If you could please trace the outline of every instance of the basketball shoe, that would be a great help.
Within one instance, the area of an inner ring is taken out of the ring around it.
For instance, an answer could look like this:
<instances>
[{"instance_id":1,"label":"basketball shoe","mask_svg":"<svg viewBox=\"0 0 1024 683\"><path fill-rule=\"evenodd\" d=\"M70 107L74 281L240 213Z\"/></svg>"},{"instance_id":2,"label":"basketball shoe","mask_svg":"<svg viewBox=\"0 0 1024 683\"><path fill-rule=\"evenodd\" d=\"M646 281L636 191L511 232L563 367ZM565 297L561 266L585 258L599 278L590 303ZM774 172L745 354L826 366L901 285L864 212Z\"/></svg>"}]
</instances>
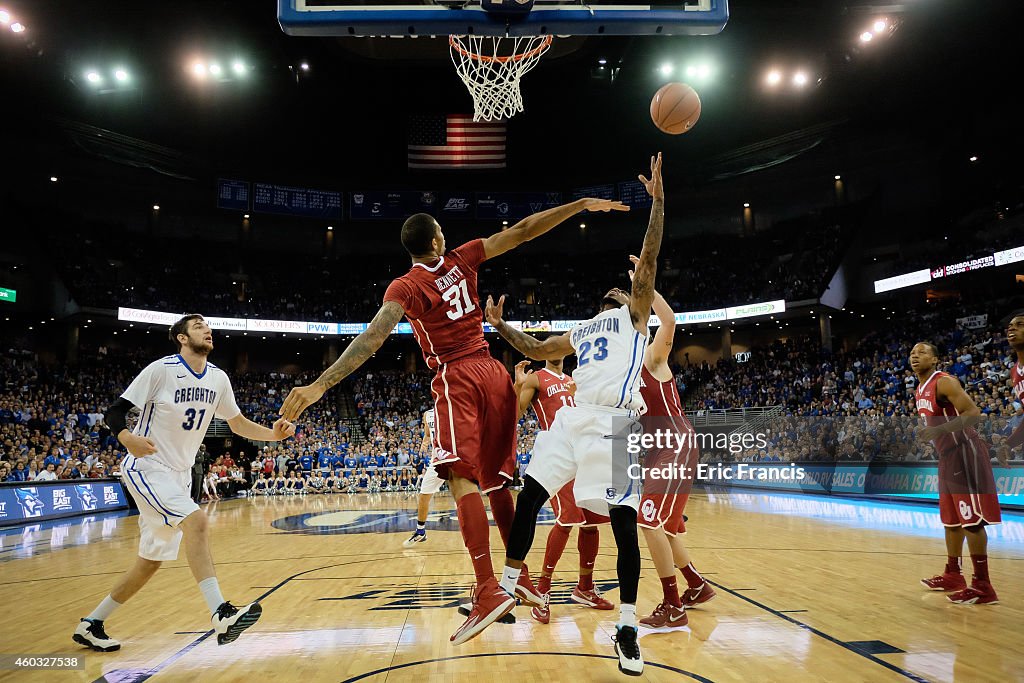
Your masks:
<instances>
[{"instance_id":1,"label":"basketball shoe","mask_svg":"<svg viewBox=\"0 0 1024 683\"><path fill-rule=\"evenodd\" d=\"M947 596L950 601L957 604L995 604L999 601L996 593L990 582L976 579L972 579L972 585Z\"/></svg>"},{"instance_id":2,"label":"basketball shoe","mask_svg":"<svg viewBox=\"0 0 1024 683\"><path fill-rule=\"evenodd\" d=\"M644 664L637 639L637 628L630 626L617 626L614 638L616 653L619 659L618 667L621 672L628 675L637 676L642 674Z\"/></svg>"},{"instance_id":3,"label":"basketball shoe","mask_svg":"<svg viewBox=\"0 0 1024 683\"><path fill-rule=\"evenodd\" d=\"M540 623L544 624L548 624L550 619L550 609L549 605L550 599L550 594L543 594L544 600L544 605L541 607L533 607L531 610L531 616Z\"/></svg>"},{"instance_id":4,"label":"basketball shoe","mask_svg":"<svg viewBox=\"0 0 1024 683\"><path fill-rule=\"evenodd\" d=\"M947 572L930 578L921 580L921 584L930 590L937 591L961 591L967 587L966 581L963 575L959 573L949 573Z\"/></svg>"},{"instance_id":5,"label":"basketball shoe","mask_svg":"<svg viewBox=\"0 0 1024 683\"><path fill-rule=\"evenodd\" d=\"M450 638L452 645L460 645L479 635L485 628L512 610L516 606L515 598L502 589L495 578L491 577L484 583L474 588L472 608L467 619Z\"/></svg>"},{"instance_id":6,"label":"basketball shoe","mask_svg":"<svg viewBox=\"0 0 1024 683\"><path fill-rule=\"evenodd\" d=\"M596 585L590 590L583 590L577 585L574 589L570 597L573 602L595 609L602 610L610 610L614 609L614 604L603 598Z\"/></svg>"},{"instance_id":7,"label":"basketball shoe","mask_svg":"<svg viewBox=\"0 0 1024 683\"><path fill-rule=\"evenodd\" d=\"M523 603L532 607L543 607L545 603L543 595L537 590L530 578L526 564L524 563L521 569L519 578L515 588L515 594Z\"/></svg>"},{"instance_id":8,"label":"basketball shoe","mask_svg":"<svg viewBox=\"0 0 1024 683\"><path fill-rule=\"evenodd\" d=\"M689 608L709 601L718 595L711 586L706 581L698 587L686 589L681 596L681 600L684 607Z\"/></svg>"},{"instance_id":9,"label":"basketball shoe","mask_svg":"<svg viewBox=\"0 0 1024 683\"><path fill-rule=\"evenodd\" d=\"M121 646L119 642L111 638L104 632L104 621L82 618L73 636L75 642L100 652L107 652L119 650Z\"/></svg>"},{"instance_id":10,"label":"basketball shoe","mask_svg":"<svg viewBox=\"0 0 1024 683\"><path fill-rule=\"evenodd\" d=\"M236 607L229 602L224 602L217 609L211 620L216 633L218 645L222 645L230 643L237 639L240 634L257 622L262 613L262 607L257 601L240 608Z\"/></svg>"},{"instance_id":11,"label":"basketball shoe","mask_svg":"<svg viewBox=\"0 0 1024 683\"><path fill-rule=\"evenodd\" d=\"M682 627L688 624L688 618L684 607L677 607L668 603L662 602L654 609L652 614L639 620L639 623L650 628L658 629Z\"/></svg>"},{"instance_id":12,"label":"basketball shoe","mask_svg":"<svg viewBox=\"0 0 1024 683\"><path fill-rule=\"evenodd\" d=\"M408 548L413 547L415 544L427 541L425 529L417 529L408 539L403 542L403 547Z\"/></svg>"}]
</instances>

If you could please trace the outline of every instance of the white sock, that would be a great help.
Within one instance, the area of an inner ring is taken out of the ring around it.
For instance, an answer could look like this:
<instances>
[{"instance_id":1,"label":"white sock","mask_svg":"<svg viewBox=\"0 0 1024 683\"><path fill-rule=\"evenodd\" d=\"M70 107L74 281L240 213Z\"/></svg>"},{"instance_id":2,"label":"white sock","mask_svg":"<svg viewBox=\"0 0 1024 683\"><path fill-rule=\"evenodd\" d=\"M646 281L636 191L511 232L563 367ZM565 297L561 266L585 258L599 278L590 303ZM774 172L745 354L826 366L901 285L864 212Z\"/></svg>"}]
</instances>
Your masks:
<instances>
[{"instance_id":1,"label":"white sock","mask_svg":"<svg viewBox=\"0 0 1024 683\"><path fill-rule=\"evenodd\" d=\"M198 586L207 604L211 614L216 613L218 607L225 602L224 598L220 590L218 581L216 577L210 577L198 583Z\"/></svg>"},{"instance_id":2,"label":"white sock","mask_svg":"<svg viewBox=\"0 0 1024 683\"><path fill-rule=\"evenodd\" d=\"M87 619L98 621L104 621L123 603L119 603L113 599L109 594L103 600L88 616Z\"/></svg>"},{"instance_id":3,"label":"white sock","mask_svg":"<svg viewBox=\"0 0 1024 683\"><path fill-rule=\"evenodd\" d=\"M624 626L637 627L636 612L636 608L635 604L620 603L620 617L617 626L621 627Z\"/></svg>"},{"instance_id":4,"label":"white sock","mask_svg":"<svg viewBox=\"0 0 1024 683\"><path fill-rule=\"evenodd\" d=\"M504 566L503 576L500 582L501 587L506 590L509 594L514 595L516 586L520 576L521 568L513 568L508 566Z\"/></svg>"},{"instance_id":5,"label":"white sock","mask_svg":"<svg viewBox=\"0 0 1024 683\"><path fill-rule=\"evenodd\" d=\"M421 530L425 531L425 526L426 522L423 522L417 521L417 531Z\"/></svg>"}]
</instances>

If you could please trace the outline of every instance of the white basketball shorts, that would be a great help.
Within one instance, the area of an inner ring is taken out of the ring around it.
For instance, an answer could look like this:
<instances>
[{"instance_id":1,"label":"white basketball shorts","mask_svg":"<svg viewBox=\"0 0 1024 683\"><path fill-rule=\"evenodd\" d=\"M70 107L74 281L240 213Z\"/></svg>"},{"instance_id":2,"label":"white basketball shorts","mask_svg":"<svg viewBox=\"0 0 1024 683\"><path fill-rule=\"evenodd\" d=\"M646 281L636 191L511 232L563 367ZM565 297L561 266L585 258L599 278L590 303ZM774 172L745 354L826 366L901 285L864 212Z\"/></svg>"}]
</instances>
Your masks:
<instances>
[{"instance_id":1,"label":"white basketball shorts","mask_svg":"<svg viewBox=\"0 0 1024 683\"><path fill-rule=\"evenodd\" d=\"M575 479L573 491L578 506L602 515L609 515L609 506L628 506L638 510L641 492L639 482L624 476L629 463L614 461L627 453L623 442L616 445L613 433L631 421L629 411L591 406L562 407L557 413L550 429L537 435L528 475L540 483L552 497L567 483Z\"/></svg>"},{"instance_id":2,"label":"white basketball shorts","mask_svg":"<svg viewBox=\"0 0 1024 683\"><path fill-rule=\"evenodd\" d=\"M191 470L179 471L171 470L154 461L149 462L127 455L122 466L122 483L135 501L139 510L140 543L138 555L144 559L156 561L169 561L177 559L182 533L178 526L186 517L200 508L190 497L191 481Z\"/></svg>"}]
</instances>

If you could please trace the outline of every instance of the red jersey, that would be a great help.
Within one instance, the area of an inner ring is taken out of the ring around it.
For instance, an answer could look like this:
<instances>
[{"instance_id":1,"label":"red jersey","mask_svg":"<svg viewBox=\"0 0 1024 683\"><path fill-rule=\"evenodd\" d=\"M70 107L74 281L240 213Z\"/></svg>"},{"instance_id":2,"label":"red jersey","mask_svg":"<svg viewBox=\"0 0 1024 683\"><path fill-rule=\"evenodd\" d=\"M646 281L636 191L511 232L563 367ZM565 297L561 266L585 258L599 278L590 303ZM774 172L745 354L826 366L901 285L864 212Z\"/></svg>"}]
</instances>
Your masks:
<instances>
[{"instance_id":1,"label":"red jersey","mask_svg":"<svg viewBox=\"0 0 1024 683\"><path fill-rule=\"evenodd\" d=\"M917 409L920 416L924 416L927 427L940 426L957 417L958 413L953 405L947 399L937 397L937 385L940 378L951 376L944 372L936 371L924 382L919 385L915 392ZM978 433L972 428L967 428L962 431L949 434L943 434L932 441L939 455L953 450L963 445L969 440L978 438Z\"/></svg>"},{"instance_id":2,"label":"red jersey","mask_svg":"<svg viewBox=\"0 0 1024 683\"><path fill-rule=\"evenodd\" d=\"M1012 387L1012 391L1017 400L1024 402L1024 366L1022 366L1018 363L1015 363L1011 371Z\"/></svg>"},{"instance_id":3,"label":"red jersey","mask_svg":"<svg viewBox=\"0 0 1024 683\"><path fill-rule=\"evenodd\" d=\"M575 406L573 395L570 389L572 379L570 375L566 374L559 375L545 368L535 373L539 385L531 404L537 416L539 424L541 430L549 430L553 421L556 413L562 406Z\"/></svg>"},{"instance_id":4,"label":"red jersey","mask_svg":"<svg viewBox=\"0 0 1024 683\"><path fill-rule=\"evenodd\" d=\"M678 391L674 378L663 382L656 379L644 364L640 377L640 393L644 400L646 408L643 414L650 416L685 417Z\"/></svg>"},{"instance_id":5,"label":"red jersey","mask_svg":"<svg viewBox=\"0 0 1024 683\"><path fill-rule=\"evenodd\" d=\"M441 365L489 348L482 330L483 313L477 290L477 269L485 257L482 240L476 239L448 252L433 265L415 263L408 273L394 280L385 293L383 302L396 302L402 306L429 368L437 370Z\"/></svg>"}]
</instances>

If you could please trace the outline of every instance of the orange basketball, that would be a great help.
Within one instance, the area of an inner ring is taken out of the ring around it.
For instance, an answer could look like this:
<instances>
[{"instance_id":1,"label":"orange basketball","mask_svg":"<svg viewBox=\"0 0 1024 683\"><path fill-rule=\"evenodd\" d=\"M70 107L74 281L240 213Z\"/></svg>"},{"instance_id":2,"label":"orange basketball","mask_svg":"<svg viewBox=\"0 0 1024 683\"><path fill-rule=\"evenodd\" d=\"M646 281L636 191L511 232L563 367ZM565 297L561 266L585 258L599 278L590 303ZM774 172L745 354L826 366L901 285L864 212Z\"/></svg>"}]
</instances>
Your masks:
<instances>
[{"instance_id":1,"label":"orange basketball","mask_svg":"<svg viewBox=\"0 0 1024 683\"><path fill-rule=\"evenodd\" d=\"M679 82L673 82L665 85L658 90L651 101L650 111L653 122L663 132L675 135L687 132L698 121L701 111L701 102L695 90L687 84Z\"/></svg>"}]
</instances>

